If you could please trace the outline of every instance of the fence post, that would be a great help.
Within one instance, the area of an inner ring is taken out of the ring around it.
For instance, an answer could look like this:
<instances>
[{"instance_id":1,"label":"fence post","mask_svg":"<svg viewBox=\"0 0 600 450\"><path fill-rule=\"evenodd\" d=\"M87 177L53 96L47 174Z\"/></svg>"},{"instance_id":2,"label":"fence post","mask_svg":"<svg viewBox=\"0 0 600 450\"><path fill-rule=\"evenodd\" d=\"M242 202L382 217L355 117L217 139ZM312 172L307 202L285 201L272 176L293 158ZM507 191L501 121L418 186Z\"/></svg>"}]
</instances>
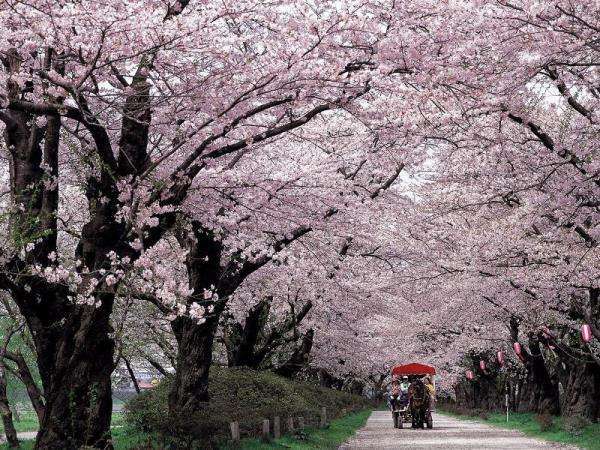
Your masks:
<instances>
[{"instance_id":1,"label":"fence post","mask_svg":"<svg viewBox=\"0 0 600 450\"><path fill-rule=\"evenodd\" d=\"M275 439L277 439L281 437L281 429L280 418L279 416L275 416L274 418L273 427L273 434Z\"/></svg>"},{"instance_id":2,"label":"fence post","mask_svg":"<svg viewBox=\"0 0 600 450\"><path fill-rule=\"evenodd\" d=\"M230 428L232 441L236 442L240 440L240 435L239 424L236 420L236 422L231 422L230 424Z\"/></svg>"},{"instance_id":3,"label":"fence post","mask_svg":"<svg viewBox=\"0 0 600 450\"><path fill-rule=\"evenodd\" d=\"M327 414L326 407L322 407L320 421L320 426L321 428L325 428L327 424Z\"/></svg>"},{"instance_id":4,"label":"fence post","mask_svg":"<svg viewBox=\"0 0 600 450\"><path fill-rule=\"evenodd\" d=\"M305 428L305 424L304 417L298 417L298 427L299 429L303 429Z\"/></svg>"},{"instance_id":5,"label":"fence post","mask_svg":"<svg viewBox=\"0 0 600 450\"><path fill-rule=\"evenodd\" d=\"M264 441L269 441L270 437L270 424L268 419L264 419L263 421L262 432L262 437Z\"/></svg>"}]
</instances>

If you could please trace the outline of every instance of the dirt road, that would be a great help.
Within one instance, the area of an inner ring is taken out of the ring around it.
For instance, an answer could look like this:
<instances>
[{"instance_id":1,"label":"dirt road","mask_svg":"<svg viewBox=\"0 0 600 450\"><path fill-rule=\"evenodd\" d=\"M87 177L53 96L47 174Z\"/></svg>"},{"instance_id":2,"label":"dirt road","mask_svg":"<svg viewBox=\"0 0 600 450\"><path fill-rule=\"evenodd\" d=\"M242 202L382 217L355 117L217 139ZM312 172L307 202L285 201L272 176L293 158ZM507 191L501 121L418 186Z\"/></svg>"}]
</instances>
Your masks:
<instances>
[{"instance_id":1,"label":"dirt road","mask_svg":"<svg viewBox=\"0 0 600 450\"><path fill-rule=\"evenodd\" d=\"M434 429L414 430L410 428L410 424L405 424L408 428L394 430L391 418L391 414L387 411L374 411L365 426L357 432L355 436L338 449L343 450L374 449L384 450L389 449L410 449L414 450L427 449L556 449L573 449L573 447L550 443L527 437L517 431L500 429L482 423L458 419L438 414L434 414Z\"/></svg>"}]
</instances>

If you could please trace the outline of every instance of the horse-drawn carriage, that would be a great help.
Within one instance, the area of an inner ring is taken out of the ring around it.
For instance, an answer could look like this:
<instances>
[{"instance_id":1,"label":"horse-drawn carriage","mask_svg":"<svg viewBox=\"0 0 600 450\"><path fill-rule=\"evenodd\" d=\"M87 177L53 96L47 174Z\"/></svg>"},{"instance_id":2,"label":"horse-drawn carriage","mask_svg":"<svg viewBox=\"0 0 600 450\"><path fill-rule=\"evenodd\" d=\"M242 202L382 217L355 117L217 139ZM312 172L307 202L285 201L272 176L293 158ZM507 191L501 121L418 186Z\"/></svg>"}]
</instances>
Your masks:
<instances>
[{"instance_id":1,"label":"horse-drawn carriage","mask_svg":"<svg viewBox=\"0 0 600 450\"><path fill-rule=\"evenodd\" d=\"M435 392L435 382L434 377L436 372L434 367L418 363L412 363L410 364L395 366L392 370L392 379L397 381L401 377L408 378L410 385L407 393L401 392L397 395L392 394L389 402L395 428L403 428L405 422L411 422L413 428L424 428L424 425L431 429L433 426L432 411L434 407L434 398L432 398L422 379L429 376Z\"/></svg>"}]
</instances>

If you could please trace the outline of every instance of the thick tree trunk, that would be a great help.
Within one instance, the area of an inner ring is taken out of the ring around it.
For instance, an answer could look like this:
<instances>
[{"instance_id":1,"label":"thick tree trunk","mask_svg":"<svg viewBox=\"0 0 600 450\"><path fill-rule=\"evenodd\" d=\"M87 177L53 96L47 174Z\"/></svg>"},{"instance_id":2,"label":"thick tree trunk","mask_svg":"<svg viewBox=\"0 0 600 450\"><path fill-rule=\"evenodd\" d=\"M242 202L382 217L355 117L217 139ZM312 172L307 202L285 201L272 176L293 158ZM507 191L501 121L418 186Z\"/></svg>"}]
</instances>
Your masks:
<instances>
[{"instance_id":1,"label":"thick tree trunk","mask_svg":"<svg viewBox=\"0 0 600 450\"><path fill-rule=\"evenodd\" d=\"M102 303L99 307L75 305L65 302L54 309L50 307L43 309L47 316L40 317L32 313L26 315L36 347L38 365L44 390L45 410L36 442L36 448L53 450L64 449L77 449L83 446L99 448L110 448L110 421L112 410L111 374L113 366L114 341L109 336L111 331L109 320L113 298L107 294L97 298ZM43 299L50 304L60 305L60 294L53 298L48 290L48 297ZM31 305L31 299L20 299L24 309ZM32 293L43 292L39 285Z\"/></svg>"},{"instance_id":2,"label":"thick tree trunk","mask_svg":"<svg viewBox=\"0 0 600 450\"><path fill-rule=\"evenodd\" d=\"M238 367L243 366L253 368L257 368L264 358L258 357L256 350L260 335L264 332L271 305L272 297L268 297L259 301L247 314L244 326L237 322L227 323L223 326L224 340L228 355L228 363L229 367Z\"/></svg>"},{"instance_id":3,"label":"thick tree trunk","mask_svg":"<svg viewBox=\"0 0 600 450\"><path fill-rule=\"evenodd\" d=\"M314 335L314 329L309 329L304 336L300 345L293 353L289 359L280 367L275 370L275 373L284 377L291 378L303 369L307 365L313 343Z\"/></svg>"},{"instance_id":4,"label":"thick tree trunk","mask_svg":"<svg viewBox=\"0 0 600 450\"><path fill-rule=\"evenodd\" d=\"M600 367L593 363L580 363L569 366L569 374L565 388L563 404L562 407L564 416L582 416L593 421L597 421L600 417Z\"/></svg>"},{"instance_id":5,"label":"thick tree trunk","mask_svg":"<svg viewBox=\"0 0 600 450\"><path fill-rule=\"evenodd\" d=\"M108 304L96 308L92 306L76 307L59 329L36 330L34 334L46 402L44 417L37 437L36 448L52 450L67 449L78 449L83 446L98 448L113 448L110 444L110 424L112 409L111 375L113 367L114 342L109 336L110 330Z\"/></svg>"},{"instance_id":6,"label":"thick tree trunk","mask_svg":"<svg viewBox=\"0 0 600 450\"><path fill-rule=\"evenodd\" d=\"M201 409L209 399L208 382L209 371L212 360L213 345L218 319L212 318L201 324L187 317L180 317L173 322L173 329L179 345L177 363L177 369L174 381L169 396L169 411L175 420L187 417Z\"/></svg>"},{"instance_id":7,"label":"thick tree trunk","mask_svg":"<svg viewBox=\"0 0 600 450\"><path fill-rule=\"evenodd\" d=\"M532 385L533 399L532 410L539 413L545 413L554 415L558 415L560 412L558 381L552 378L547 367L542 352L538 338L534 335L530 335L529 340L529 346L530 354L527 355L527 366L530 376L528 379Z\"/></svg>"}]
</instances>

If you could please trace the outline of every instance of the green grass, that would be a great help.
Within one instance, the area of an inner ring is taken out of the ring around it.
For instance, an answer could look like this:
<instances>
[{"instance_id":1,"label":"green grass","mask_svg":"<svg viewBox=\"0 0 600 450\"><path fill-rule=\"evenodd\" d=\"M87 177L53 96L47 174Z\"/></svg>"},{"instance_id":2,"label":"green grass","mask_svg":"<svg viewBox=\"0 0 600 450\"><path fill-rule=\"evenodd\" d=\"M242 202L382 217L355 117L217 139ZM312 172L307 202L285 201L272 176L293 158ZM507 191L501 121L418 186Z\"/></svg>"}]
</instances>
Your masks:
<instances>
[{"instance_id":1,"label":"green grass","mask_svg":"<svg viewBox=\"0 0 600 450\"><path fill-rule=\"evenodd\" d=\"M332 421L329 427L325 429L310 428L294 435L284 436L281 438L268 443L263 442L259 439L245 439L241 441L239 445L231 445L223 447L223 449L259 450L268 449L295 449L299 450L312 449L335 449L353 435L356 430L365 424L370 414L370 410L367 410L350 414L344 417Z\"/></svg>"},{"instance_id":2,"label":"green grass","mask_svg":"<svg viewBox=\"0 0 600 450\"><path fill-rule=\"evenodd\" d=\"M358 428L362 427L370 414L370 410L352 413L344 417L332 421L326 429L308 428L294 435L289 435L265 444L259 439L244 439L237 445L227 445L220 448L227 450L294 449L298 450L315 449L335 449L341 444L350 438ZM115 450L130 450L142 448L150 448L147 443L158 449L156 442L160 442L160 438L156 435L152 435L138 431L126 425L112 430L113 441ZM21 450L27 450L33 449L33 441L22 441ZM0 449L9 449L5 443Z\"/></svg>"},{"instance_id":3,"label":"green grass","mask_svg":"<svg viewBox=\"0 0 600 450\"><path fill-rule=\"evenodd\" d=\"M124 413L113 413L111 422L112 434L120 437L118 438L124 441L129 440L139 445L141 437L140 433L132 431L130 432L125 432L124 421ZM32 431L37 431L39 427L37 416L34 411L29 411L20 413L20 421L14 420L15 429L16 429L18 433ZM34 440L22 440L21 450L33 449ZM0 420L0 433L4 438L4 429ZM0 445L0 450L8 449L9 447L5 444ZM128 447L122 447L125 449L136 447L132 445ZM144 439L147 440L148 436L144 434ZM127 438L129 434L132 438Z\"/></svg>"},{"instance_id":4,"label":"green grass","mask_svg":"<svg viewBox=\"0 0 600 450\"><path fill-rule=\"evenodd\" d=\"M541 431L539 423L536 420L536 414L532 413L510 413L508 423L506 420L506 415L502 413L490 413L488 419L484 420L476 416L466 416L454 414L446 411L439 411L445 414L454 416L460 419L476 420L482 422L498 427L517 430L522 432L527 435L549 441L554 442L574 445L583 449L600 450L600 423L591 424L584 428L581 432L576 435L572 434L564 429L563 418L559 417L555 417L552 425L548 431Z\"/></svg>"},{"instance_id":5,"label":"green grass","mask_svg":"<svg viewBox=\"0 0 600 450\"><path fill-rule=\"evenodd\" d=\"M34 411L27 411L19 414L21 420L17 421L13 415L13 420L16 431L18 432L37 431L39 427L39 424L37 416ZM125 422L123 413L113 413L112 417L111 426L116 427L123 426ZM0 420L0 433L4 435L4 428L2 423Z\"/></svg>"},{"instance_id":6,"label":"green grass","mask_svg":"<svg viewBox=\"0 0 600 450\"><path fill-rule=\"evenodd\" d=\"M36 431L39 427L37 416L34 411L28 411L22 412L19 415L20 420L18 422L13 414L13 421L15 428L17 432ZM0 422L0 433L4 434L4 428L2 422Z\"/></svg>"}]
</instances>

